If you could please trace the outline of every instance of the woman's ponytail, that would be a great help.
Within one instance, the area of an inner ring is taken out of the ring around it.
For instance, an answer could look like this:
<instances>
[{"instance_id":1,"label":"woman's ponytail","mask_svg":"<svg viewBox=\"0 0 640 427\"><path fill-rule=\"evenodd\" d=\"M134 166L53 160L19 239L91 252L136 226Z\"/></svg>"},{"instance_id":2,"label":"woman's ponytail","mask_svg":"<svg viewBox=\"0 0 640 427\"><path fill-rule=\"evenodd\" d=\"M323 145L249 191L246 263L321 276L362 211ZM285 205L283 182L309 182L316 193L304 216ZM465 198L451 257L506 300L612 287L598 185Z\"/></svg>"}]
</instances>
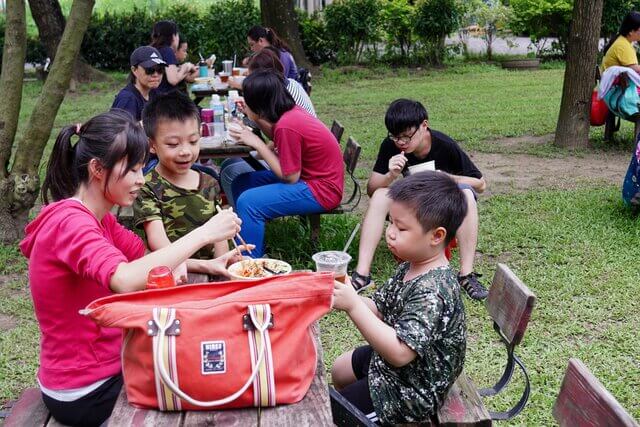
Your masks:
<instances>
[{"instance_id":1,"label":"woman's ponytail","mask_svg":"<svg viewBox=\"0 0 640 427\"><path fill-rule=\"evenodd\" d=\"M76 154L76 147L72 145L71 140L72 136L77 135L81 133L79 125L71 125L62 129L57 138L53 147L48 163L46 175L41 189L42 198L45 204L49 204L49 192L54 202L55 201L70 197L76 192L78 185L78 178L74 167L74 161Z\"/></svg>"},{"instance_id":2,"label":"woman's ponytail","mask_svg":"<svg viewBox=\"0 0 640 427\"><path fill-rule=\"evenodd\" d=\"M271 28L265 28L267 36L266 38L271 45L279 49L280 50L284 50L290 52L291 52L291 50L285 41L280 38L275 31Z\"/></svg>"}]
</instances>

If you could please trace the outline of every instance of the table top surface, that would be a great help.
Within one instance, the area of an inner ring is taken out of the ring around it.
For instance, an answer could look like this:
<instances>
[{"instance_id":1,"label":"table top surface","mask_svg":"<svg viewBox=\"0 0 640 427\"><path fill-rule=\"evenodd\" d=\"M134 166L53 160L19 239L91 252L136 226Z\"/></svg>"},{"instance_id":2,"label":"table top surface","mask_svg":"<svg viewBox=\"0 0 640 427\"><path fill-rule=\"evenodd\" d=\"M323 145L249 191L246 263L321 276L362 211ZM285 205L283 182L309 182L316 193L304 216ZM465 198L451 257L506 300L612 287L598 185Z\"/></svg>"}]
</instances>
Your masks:
<instances>
[{"instance_id":1,"label":"table top surface","mask_svg":"<svg viewBox=\"0 0 640 427\"><path fill-rule=\"evenodd\" d=\"M203 158L226 157L237 156L248 156L251 151L254 149L244 144L230 143L225 142L209 137L202 137L200 140L200 157Z\"/></svg>"}]
</instances>

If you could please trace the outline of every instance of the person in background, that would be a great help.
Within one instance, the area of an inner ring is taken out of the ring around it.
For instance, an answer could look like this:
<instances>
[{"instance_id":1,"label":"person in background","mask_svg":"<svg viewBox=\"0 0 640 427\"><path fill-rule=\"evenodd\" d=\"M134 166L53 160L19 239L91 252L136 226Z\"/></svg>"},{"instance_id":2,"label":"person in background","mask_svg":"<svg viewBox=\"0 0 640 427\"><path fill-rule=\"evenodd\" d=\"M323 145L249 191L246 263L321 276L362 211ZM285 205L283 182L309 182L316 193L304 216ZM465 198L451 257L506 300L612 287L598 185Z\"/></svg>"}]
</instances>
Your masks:
<instances>
[{"instance_id":1,"label":"person in background","mask_svg":"<svg viewBox=\"0 0 640 427\"><path fill-rule=\"evenodd\" d=\"M130 73L128 79L128 83L116 96L111 108L125 110L138 122L141 120L143 109L151 97L155 95L155 91L161 83L166 63L162 58L158 50L150 46L143 46L134 50L130 57Z\"/></svg>"},{"instance_id":2,"label":"person in background","mask_svg":"<svg viewBox=\"0 0 640 427\"><path fill-rule=\"evenodd\" d=\"M264 134L273 141L272 146L267 144L247 127L233 127L228 131L233 138L253 148L267 163L270 169L242 174L232 182L232 192L239 217L243 219L244 238L257 246L252 255L259 258L264 252L264 230L266 221L278 217L326 212L338 206L342 198L344 183L344 169L341 150L334 136L322 122L297 106L285 86L281 77L272 72L263 70L251 73L243 82L246 115L258 125Z\"/></svg>"},{"instance_id":3,"label":"person in background","mask_svg":"<svg viewBox=\"0 0 640 427\"><path fill-rule=\"evenodd\" d=\"M186 66L185 62L188 56L188 43L182 34L179 34L179 39L178 46L175 53L179 68ZM189 95L188 87L187 84L193 82L197 76L197 73L190 73L188 76L176 85L176 89L186 95Z\"/></svg>"},{"instance_id":4,"label":"person in background","mask_svg":"<svg viewBox=\"0 0 640 427\"><path fill-rule=\"evenodd\" d=\"M131 206L144 183L142 167L148 154L148 141L143 129L128 113L117 109L95 116L87 122L64 127L55 141L42 187L42 197L45 205L35 219L27 225L20 249L27 261L31 296L41 335L37 378L44 404L56 420L64 425L81 426L99 426L110 416L123 384L121 369L122 332L112 328L99 328L87 317L79 314L91 301L117 293L145 290L147 274L153 267L165 265L173 269L202 247L232 238L240 229L240 220L232 211L225 211L170 245L147 255L141 239L118 223L111 210L114 205ZM235 255L230 251L218 260L224 264Z\"/></svg>"},{"instance_id":5,"label":"person in background","mask_svg":"<svg viewBox=\"0 0 640 427\"><path fill-rule=\"evenodd\" d=\"M601 72L612 66L621 66L628 67L640 74L640 67L638 64L637 54L632 42L640 42L640 13L635 11L631 11L624 17L617 35L613 37L604 49L604 55L601 66Z\"/></svg>"},{"instance_id":6,"label":"person in background","mask_svg":"<svg viewBox=\"0 0 640 427\"><path fill-rule=\"evenodd\" d=\"M487 297L488 292L478 279L479 275L473 271L478 232L478 213L476 196L487 188L482 174L469 157L453 139L442 133L429 127L427 109L419 102L407 99L399 99L391 103L385 115L385 125L388 131L387 137L382 141L377 158L367 184L367 190L370 200L363 222L356 268L352 274L352 284L359 292L372 284L370 271L375 252L384 229L384 225L391 201L388 195L390 185L405 174L409 166L417 165L433 161L435 169L445 173L456 181L465 197L467 215L457 231L456 237L460 254L460 270L458 281L472 299L481 300Z\"/></svg>"},{"instance_id":7,"label":"person in background","mask_svg":"<svg viewBox=\"0 0 640 427\"><path fill-rule=\"evenodd\" d=\"M276 48L270 47L266 47L252 57L251 58L248 65L248 74L262 70L274 72L285 82L286 88L289 93L293 98L296 104L302 108L312 116L317 117L311 100L300 84L296 80L289 78L285 78L283 72L283 66L279 59ZM220 182L228 202L231 206L235 206L235 201L233 197L231 186L234 179L238 176L255 170L248 162L238 157L225 159L221 165L220 176ZM234 83L234 79L230 79L230 84L234 87L242 87L242 83ZM267 170L268 166L262 159L261 162Z\"/></svg>"},{"instance_id":8,"label":"person in background","mask_svg":"<svg viewBox=\"0 0 640 427\"><path fill-rule=\"evenodd\" d=\"M272 46L278 50L280 60L284 68L284 76L288 78L297 79L298 75L298 71L295 61L287 44L279 38L273 29L260 26L254 26L248 31L247 38L248 43L251 50L256 53L268 46Z\"/></svg>"},{"instance_id":9,"label":"person in background","mask_svg":"<svg viewBox=\"0 0 640 427\"><path fill-rule=\"evenodd\" d=\"M160 53L167 66L165 70L165 76L157 90L160 93L165 93L175 89L178 84L185 80L197 77L198 69L194 64L187 62L179 66L176 56L176 52L179 42L178 27L173 21L159 21L154 24L151 37L152 41L151 46L155 47Z\"/></svg>"}]
</instances>

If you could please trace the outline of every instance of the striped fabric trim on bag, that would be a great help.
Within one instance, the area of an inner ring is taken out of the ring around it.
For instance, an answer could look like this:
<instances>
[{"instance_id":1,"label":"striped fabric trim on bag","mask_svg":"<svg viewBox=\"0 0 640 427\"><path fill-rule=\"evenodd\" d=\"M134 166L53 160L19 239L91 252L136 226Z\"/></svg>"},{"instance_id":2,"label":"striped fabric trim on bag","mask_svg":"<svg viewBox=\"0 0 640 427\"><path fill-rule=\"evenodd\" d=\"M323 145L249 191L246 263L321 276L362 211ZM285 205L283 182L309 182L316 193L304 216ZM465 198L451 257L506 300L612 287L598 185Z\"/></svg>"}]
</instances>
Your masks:
<instances>
[{"instance_id":1,"label":"striped fabric trim on bag","mask_svg":"<svg viewBox=\"0 0 640 427\"><path fill-rule=\"evenodd\" d=\"M265 351L264 358L259 368L259 372L253 383L254 399L254 405L261 407L276 406L276 393L274 375L273 358L268 328L264 333L265 341ZM271 318L271 310L267 303L262 305L250 305L248 308L249 314L254 323L258 325L263 325L270 322ZM254 329L249 329L248 334L252 368L258 363L259 356L258 352L262 345L262 336Z\"/></svg>"},{"instance_id":2,"label":"striped fabric trim on bag","mask_svg":"<svg viewBox=\"0 0 640 427\"><path fill-rule=\"evenodd\" d=\"M154 367L157 399L159 409L163 411L181 411L181 401L162 381L159 373ZM179 386L177 371L176 352L176 337L165 335L166 342L164 346L164 351L162 355L162 362L172 381ZM175 317L175 309L171 308L153 308L153 318L159 328L165 329L169 325L173 324ZM157 335L153 337L153 346L156 347L159 337Z\"/></svg>"}]
</instances>

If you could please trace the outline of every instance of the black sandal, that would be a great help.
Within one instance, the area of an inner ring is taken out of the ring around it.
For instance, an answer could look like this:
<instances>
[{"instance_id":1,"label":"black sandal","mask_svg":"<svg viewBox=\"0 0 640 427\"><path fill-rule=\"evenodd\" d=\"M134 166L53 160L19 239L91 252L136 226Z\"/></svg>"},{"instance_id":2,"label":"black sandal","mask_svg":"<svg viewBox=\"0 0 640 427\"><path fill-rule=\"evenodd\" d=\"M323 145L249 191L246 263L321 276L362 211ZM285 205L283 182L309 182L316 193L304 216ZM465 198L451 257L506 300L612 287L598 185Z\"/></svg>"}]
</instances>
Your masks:
<instances>
[{"instance_id":1,"label":"black sandal","mask_svg":"<svg viewBox=\"0 0 640 427\"><path fill-rule=\"evenodd\" d=\"M356 271L352 271L351 281L352 285L358 294L372 285L371 275L362 275Z\"/></svg>"}]
</instances>

